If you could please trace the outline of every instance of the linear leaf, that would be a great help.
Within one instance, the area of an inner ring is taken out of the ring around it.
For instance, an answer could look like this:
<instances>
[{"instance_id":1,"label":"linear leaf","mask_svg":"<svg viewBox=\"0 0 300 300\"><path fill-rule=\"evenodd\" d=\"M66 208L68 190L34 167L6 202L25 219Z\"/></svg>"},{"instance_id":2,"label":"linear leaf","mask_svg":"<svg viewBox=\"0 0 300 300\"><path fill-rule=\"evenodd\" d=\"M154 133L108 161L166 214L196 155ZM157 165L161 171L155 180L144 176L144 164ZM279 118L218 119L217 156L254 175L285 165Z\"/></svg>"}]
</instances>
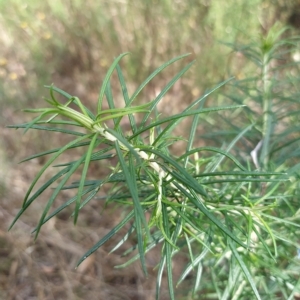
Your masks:
<instances>
[{"instance_id":1,"label":"linear leaf","mask_svg":"<svg viewBox=\"0 0 300 300\"><path fill-rule=\"evenodd\" d=\"M68 172L55 189L47 203L47 204L43 211L42 215L36 228L36 232L35 239L36 239L43 224L47 214L52 205L58 194L62 189L62 188L68 180L74 173L79 166L81 165L85 158L85 155L82 155L81 158L76 161L72 166Z\"/></svg>"},{"instance_id":2,"label":"linear leaf","mask_svg":"<svg viewBox=\"0 0 300 300\"><path fill-rule=\"evenodd\" d=\"M235 105L233 106L226 106L220 107L206 108L190 111L185 112L178 114L173 115L169 117L167 117L161 120L156 121L142 128L137 131L131 136L130 135L130 140L144 132L159 125L172 121L182 119L186 117L195 115L219 111L224 110L235 109L240 108L245 106L243 105ZM153 145L166 133L166 127L155 141Z\"/></svg>"},{"instance_id":3,"label":"linear leaf","mask_svg":"<svg viewBox=\"0 0 300 300\"><path fill-rule=\"evenodd\" d=\"M147 253L156 246L160 243L164 241L165 239L165 238L161 233L161 231L158 232L159 236L153 237L152 243L151 241L146 247L145 250L145 254ZM126 267L135 261L140 258L140 257L139 253L130 258L126 263L116 266L114 267L117 268L122 268ZM128 254L128 251L129 253L131 249L128 249L128 250L124 252L122 256L124 256ZM136 246L131 247L134 248L136 248Z\"/></svg>"},{"instance_id":4,"label":"linear leaf","mask_svg":"<svg viewBox=\"0 0 300 300\"><path fill-rule=\"evenodd\" d=\"M76 202L74 218L74 223L75 225L77 221L80 204L83 190L86 177L92 154L92 153L94 149L97 145L96 141L97 141L98 134L96 132L93 137L90 143L90 145L86 153L83 170L81 174L81 177L79 186L77 194L77 198Z\"/></svg>"},{"instance_id":5,"label":"linear leaf","mask_svg":"<svg viewBox=\"0 0 300 300\"><path fill-rule=\"evenodd\" d=\"M168 239L164 242L164 254L166 258L167 274L169 291L170 299L175 300L174 290L173 283L172 261L172 250L173 246L167 241L171 240L170 229L168 214L166 206L163 202L162 205L162 209L163 225L165 233Z\"/></svg>"},{"instance_id":6,"label":"linear leaf","mask_svg":"<svg viewBox=\"0 0 300 300\"><path fill-rule=\"evenodd\" d=\"M62 148L56 148L47 151L41 152L37 154L32 155L20 161L19 163L23 163L23 162L27 161L40 157L54 153L59 151ZM76 144L69 148L70 149L85 146L90 144L90 142L82 142L84 143L80 143Z\"/></svg>"},{"instance_id":7,"label":"linear leaf","mask_svg":"<svg viewBox=\"0 0 300 300\"><path fill-rule=\"evenodd\" d=\"M151 74L146 79L137 89L131 97L129 103L130 104L132 103L137 96L143 89L157 74L161 73L161 71L173 63L185 57L189 56L189 54L185 54L180 56L179 56L172 59L162 65L158 68Z\"/></svg>"},{"instance_id":8,"label":"linear leaf","mask_svg":"<svg viewBox=\"0 0 300 300\"><path fill-rule=\"evenodd\" d=\"M152 104L150 108L148 113L146 113L142 121L140 126L143 127L147 121L150 115L153 110L157 105L159 102L170 89L176 82L179 78L181 78L184 73L193 65L194 61L193 61L186 66L176 75L173 78L163 89L155 99Z\"/></svg>"},{"instance_id":9,"label":"linear leaf","mask_svg":"<svg viewBox=\"0 0 300 300\"><path fill-rule=\"evenodd\" d=\"M90 135L85 135L74 140L69 143L63 147L56 153L46 162L42 168L35 177L32 182L24 198L23 204L23 208L24 207L29 196L33 188L41 176L50 165L65 151L74 145L82 141L83 140L88 138L92 136L89 134Z\"/></svg>"},{"instance_id":10,"label":"linear leaf","mask_svg":"<svg viewBox=\"0 0 300 300\"><path fill-rule=\"evenodd\" d=\"M235 157L226 151L224 151L218 148L214 147L200 147L191 150L187 152L178 159L179 160L180 160L184 158L197 152L204 151L210 151L215 152L224 156L225 156L233 161L236 165L237 166L242 170L246 172L247 172L247 169L244 168Z\"/></svg>"},{"instance_id":11,"label":"linear leaf","mask_svg":"<svg viewBox=\"0 0 300 300\"><path fill-rule=\"evenodd\" d=\"M140 254L140 259L144 273L147 274L146 263L144 253L144 245L142 227L142 222L145 229L148 230L148 225L146 221L142 207L139 200L138 193L134 171L134 166L132 161L127 165L124 159L123 154L119 146L119 142L115 141L116 150L122 170L123 170L127 185L133 200L134 208L135 219L137 234L139 254ZM130 154L129 158L133 157ZM150 233L147 234L150 236Z\"/></svg>"},{"instance_id":12,"label":"linear leaf","mask_svg":"<svg viewBox=\"0 0 300 300\"><path fill-rule=\"evenodd\" d=\"M93 253L106 242L109 240L121 229L134 217L134 211L132 211L117 225L107 234L99 241L84 254L79 260L76 266L76 268L88 257Z\"/></svg>"},{"instance_id":13,"label":"linear leaf","mask_svg":"<svg viewBox=\"0 0 300 300\"><path fill-rule=\"evenodd\" d=\"M56 87L51 85L52 86L48 86L47 85L43 86L48 89L53 90L55 91L69 100L73 97L72 96L66 92Z\"/></svg>"},{"instance_id":14,"label":"linear leaf","mask_svg":"<svg viewBox=\"0 0 300 300\"><path fill-rule=\"evenodd\" d=\"M69 166L65 168L52 177L43 185L29 198L19 211L9 227L8 231L9 230L12 228L15 223L25 211L32 203L35 199L39 196L54 182L59 178L65 174L69 171L71 167Z\"/></svg>"},{"instance_id":15,"label":"linear leaf","mask_svg":"<svg viewBox=\"0 0 300 300\"><path fill-rule=\"evenodd\" d=\"M229 241L229 246L232 251L233 254L237 260L241 268L253 291L255 295L258 300L261 300L261 298L258 291L256 287L256 285L250 273L250 272L242 259L238 253L232 241Z\"/></svg>"},{"instance_id":16,"label":"linear leaf","mask_svg":"<svg viewBox=\"0 0 300 300\"><path fill-rule=\"evenodd\" d=\"M221 87L231 80L233 79L231 78L229 79L224 81L219 84L212 89L208 91L203 95L197 99L186 108L181 114L185 114L191 110L194 107L206 99L208 96ZM171 123L167 125L164 129L157 137L153 144L154 145L165 135L169 132L177 125L180 120L180 118L174 118ZM200 109L202 110L207 112L206 109ZM242 104L241 106L238 107L242 107Z\"/></svg>"},{"instance_id":17,"label":"linear leaf","mask_svg":"<svg viewBox=\"0 0 300 300\"><path fill-rule=\"evenodd\" d=\"M156 300L159 300L159 295L161 287L162 281L162 277L164 269L164 267L166 263L166 256L161 256L160 262L159 264L159 268L157 273L156 284ZM161 250L164 251L164 249Z\"/></svg>"},{"instance_id":18,"label":"linear leaf","mask_svg":"<svg viewBox=\"0 0 300 300\"><path fill-rule=\"evenodd\" d=\"M50 127L44 126L34 125L30 127L30 129L34 129L46 131L60 132L62 133L69 134L77 136L83 136L87 135L85 134L84 133L71 130L64 129L62 128ZM26 128L28 125L28 123L24 123L26 124L12 125L8 125L7 128L15 128L17 129L22 128ZM47 123L45 120L43 123Z\"/></svg>"},{"instance_id":19,"label":"linear leaf","mask_svg":"<svg viewBox=\"0 0 300 300\"><path fill-rule=\"evenodd\" d=\"M188 140L187 146L186 147L186 151L184 152L188 153L192 148L196 132L196 131L198 124L200 115L195 115L192 122L191 126L190 133ZM188 163L189 158L188 155L185 159L184 163L184 167L186 168ZM204 106L205 98L203 102L202 100L199 104L199 109L203 109L203 104Z\"/></svg>"},{"instance_id":20,"label":"linear leaf","mask_svg":"<svg viewBox=\"0 0 300 300\"><path fill-rule=\"evenodd\" d=\"M119 64L116 67L117 72L120 84L122 91L123 96L125 103L125 107L129 107L130 105L130 101L127 88L123 74ZM129 114L128 116L131 128L133 133L135 132L137 128L135 119L133 114ZM121 118L120 117L117 121L117 124L119 124L121 120Z\"/></svg>"},{"instance_id":21,"label":"linear leaf","mask_svg":"<svg viewBox=\"0 0 300 300\"><path fill-rule=\"evenodd\" d=\"M43 224L42 225L44 224L60 212L67 207L76 201L77 197L77 195L76 195L64 203L56 209L43 220ZM82 194L83 196L89 193L91 194L88 196L92 195L91 197L95 196L96 192L97 194L97 189L93 188L95 187L90 187L82 192ZM36 232L37 229L35 228L32 232L32 233ZM95 191L92 193L90 192Z\"/></svg>"},{"instance_id":22,"label":"linear leaf","mask_svg":"<svg viewBox=\"0 0 300 300\"><path fill-rule=\"evenodd\" d=\"M109 254L114 252L126 242L130 236L135 230L136 229L134 224L132 224L125 235L124 236L117 244L118 245L115 245L113 249L110 250Z\"/></svg>"},{"instance_id":23,"label":"linear leaf","mask_svg":"<svg viewBox=\"0 0 300 300\"><path fill-rule=\"evenodd\" d=\"M121 59L126 55L130 53L126 52L118 56L114 61L107 72L102 84L98 99L97 112L98 114L101 110L102 111L103 98L109 82L111 76L114 70L118 64Z\"/></svg>"},{"instance_id":24,"label":"linear leaf","mask_svg":"<svg viewBox=\"0 0 300 300\"><path fill-rule=\"evenodd\" d=\"M177 286L183 281L194 268L196 266L198 266L207 254L209 252L208 248L205 248L192 262L188 263L185 269L178 280L177 284L175 285ZM206 242L208 242L207 240Z\"/></svg>"}]
</instances>

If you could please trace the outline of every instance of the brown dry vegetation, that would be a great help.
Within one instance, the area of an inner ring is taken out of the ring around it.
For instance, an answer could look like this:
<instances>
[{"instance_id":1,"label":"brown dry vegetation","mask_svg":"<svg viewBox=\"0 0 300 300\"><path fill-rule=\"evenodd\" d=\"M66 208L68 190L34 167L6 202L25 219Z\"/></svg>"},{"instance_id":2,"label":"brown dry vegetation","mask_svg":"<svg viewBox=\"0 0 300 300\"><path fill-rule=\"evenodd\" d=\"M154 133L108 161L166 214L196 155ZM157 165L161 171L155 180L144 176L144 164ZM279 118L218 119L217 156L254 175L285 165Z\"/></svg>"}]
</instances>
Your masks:
<instances>
[{"instance_id":1,"label":"brown dry vegetation","mask_svg":"<svg viewBox=\"0 0 300 300\"><path fill-rule=\"evenodd\" d=\"M192 52L191 59L198 58L196 66L185 79L180 82L164 100L162 110L170 114L178 111L212 84L226 76L226 51L215 43L215 37L225 39L232 35L223 36L216 30L226 26L225 16L220 13L216 20L210 15L211 1L178 1L171 7L166 0L162 6L158 1L146 1L146 5L136 4L141 2L127 1L94 5L92 1L73 1L67 1L61 10L48 2L40 6L38 1L32 1L32 6L23 4L19 1L10 1L11 5L1 3L0 36L1 41L0 60L1 96L0 167L0 300L105 299L154 299L156 272L154 268L160 257L160 250L156 249L146 257L150 276L145 279L138 262L125 269L114 269L114 266L125 261L120 255L125 247L134 245L134 241L130 241L117 253L109 254L113 241L106 244L89 258L75 271L74 267L79 257L111 229L123 213L121 209L110 205L103 214L104 203L97 198L81 211L78 224L74 227L70 215L72 210L64 211L45 225L36 242L30 233L36 225L51 190L42 195L20 219L9 233L7 229L18 211L30 183L43 164L43 160L38 159L19 165L18 161L34 153L58 146L65 137L36 132L21 133L3 126L25 122L30 117L20 112L23 107L39 107L42 95L47 95L47 91L41 90L41 85L52 83L79 97L92 108L95 104L101 80L113 58L122 52L131 51L132 55L124 64L125 76L129 78L131 91L161 63L179 54ZM149 101L181 66L177 65L169 69L163 77L157 78L138 101ZM189 299L188 280L176 290L178 299ZM175 280L185 260L182 253L174 266ZM94 166L90 177L96 177L105 172L105 166ZM73 195L66 191L57 198L56 207ZM238 1L248 9L257 5L249 1ZM166 284L162 289L161 299L169 299ZM249 17L254 32L260 27ZM269 11L269 0L265 2L264 10ZM101 20L95 19L98 12ZM287 12L281 19L289 17ZM234 1L229 1L231 6L235 5ZM239 33L235 32L234 40Z\"/></svg>"}]
</instances>

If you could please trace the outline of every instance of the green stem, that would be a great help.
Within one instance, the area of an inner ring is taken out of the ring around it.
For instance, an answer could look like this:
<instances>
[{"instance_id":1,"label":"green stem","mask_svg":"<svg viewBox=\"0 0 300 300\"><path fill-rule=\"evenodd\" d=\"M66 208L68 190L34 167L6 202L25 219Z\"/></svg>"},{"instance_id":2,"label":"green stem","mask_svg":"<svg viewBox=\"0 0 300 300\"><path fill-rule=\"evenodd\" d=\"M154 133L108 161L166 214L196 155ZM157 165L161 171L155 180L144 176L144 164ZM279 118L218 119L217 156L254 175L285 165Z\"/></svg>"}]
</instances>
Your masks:
<instances>
[{"instance_id":1,"label":"green stem","mask_svg":"<svg viewBox=\"0 0 300 300\"><path fill-rule=\"evenodd\" d=\"M269 158L270 149L269 149L271 134L272 136L272 125L273 121L272 110L271 87L271 83L269 77L269 62L270 64L268 53L263 54L263 72L262 76L263 84L263 119L262 142L262 149L260 157L260 162L261 168L265 170L268 168Z\"/></svg>"}]
</instances>

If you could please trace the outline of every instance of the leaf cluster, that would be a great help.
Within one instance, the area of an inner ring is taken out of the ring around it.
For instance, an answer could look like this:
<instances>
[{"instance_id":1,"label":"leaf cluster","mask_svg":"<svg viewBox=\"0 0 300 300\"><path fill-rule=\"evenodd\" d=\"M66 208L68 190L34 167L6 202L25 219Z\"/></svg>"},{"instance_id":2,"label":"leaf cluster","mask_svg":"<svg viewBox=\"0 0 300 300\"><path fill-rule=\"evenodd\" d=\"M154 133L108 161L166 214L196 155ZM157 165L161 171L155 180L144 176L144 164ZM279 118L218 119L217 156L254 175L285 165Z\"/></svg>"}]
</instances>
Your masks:
<instances>
[{"instance_id":1,"label":"leaf cluster","mask_svg":"<svg viewBox=\"0 0 300 300\"><path fill-rule=\"evenodd\" d=\"M122 230L127 228L127 232L111 250L115 251L134 235L137 245L125 251L124 256L131 255L125 263L116 267L124 267L137 260L141 263L143 271L147 274L146 254L155 247L161 244L161 256L157 267L157 300L159 295L164 269L167 274L170 298L175 299L172 265L178 253L187 253L188 261L177 283L182 283L192 271L196 273L193 291L194 296L202 287L204 272L210 274L211 284L205 287L210 291L215 291L219 298L227 299L241 295L255 295L256 299L261 299L258 270L263 264L266 268L276 262L279 251L277 241L298 245L284 236L289 227L299 228L297 221L298 215L295 211L287 218L276 211L278 203L282 201L281 190L291 177L291 173L269 171L251 170L250 164L240 162L231 152L235 145L256 125L252 123L241 130L224 150L214 147L194 147L201 116L213 115L218 112L244 109L245 104L205 107L206 98L231 80L224 81L197 99L179 114L163 117L156 108L164 96L192 65L191 62L174 76L151 102L142 105L132 106L140 93L151 80L170 65L187 56L183 55L166 62L147 77L130 97L119 62L127 53L118 56L107 72L101 87L95 112L90 111L79 99L53 86L46 87L50 90L50 99L46 99L49 107L26 111L40 114L28 123L8 127L59 132L73 136L73 140L60 148L53 149L28 157L24 161L47 155L51 155L34 179L25 196L22 207L12 223L11 227L27 209L49 187L56 184L34 231L37 237L43 225L67 207L73 205L73 217L76 224L81 209L95 198L104 185L109 186L109 192L102 198L105 202L123 206L125 213L121 221L79 259L78 265L96 250ZM175 128L187 117L192 117L189 133L183 154L177 157L169 150L178 138L172 135ZM33 192L44 172L64 153L73 148L83 148L84 152L79 159L54 165L58 172ZM112 157L117 158L117 164L111 164L111 170L108 175L96 180L88 180L88 171L91 163L110 162ZM113 71L117 74L124 102L124 108L116 108L110 82ZM63 189L75 189L77 194L57 208L51 209L55 200ZM69 183L73 173L81 171L81 180ZM122 123L126 117L130 126L130 131L123 130ZM55 92L67 99L65 103L58 101ZM242 291L236 283L242 281L247 288ZM265 192L263 196L257 187L263 185ZM104 109L104 100L108 101L108 109ZM253 268L260 261L259 268ZM221 279L227 276L223 284Z\"/></svg>"}]
</instances>

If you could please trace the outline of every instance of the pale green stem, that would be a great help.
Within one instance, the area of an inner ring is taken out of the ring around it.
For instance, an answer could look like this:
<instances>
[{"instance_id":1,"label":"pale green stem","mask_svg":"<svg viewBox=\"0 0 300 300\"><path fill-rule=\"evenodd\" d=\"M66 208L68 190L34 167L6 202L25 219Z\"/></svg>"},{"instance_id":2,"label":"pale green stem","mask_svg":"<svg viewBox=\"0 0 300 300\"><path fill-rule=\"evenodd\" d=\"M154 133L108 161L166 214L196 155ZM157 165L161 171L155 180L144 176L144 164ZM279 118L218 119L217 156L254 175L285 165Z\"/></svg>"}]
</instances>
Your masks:
<instances>
[{"instance_id":1,"label":"pale green stem","mask_svg":"<svg viewBox=\"0 0 300 300\"><path fill-rule=\"evenodd\" d=\"M265 170L268 168L269 156L269 150L270 140L272 132L272 124L273 120L272 111L271 85L269 70L269 63L268 54L266 53L263 57L263 72L262 76L263 84L263 119L262 142L262 148L260 158L260 162L261 168Z\"/></svg>"},{"instance_id":2,"label":"pale green stem","mask_svg":"<svg viewBox=\"0 0 300 300\"><path fill-rule=\"evenodd\" d=\"M153 156L146 153L138 148L134 148L140 157L145 160L149 162L150 167L151 167L158 173L160 177L165 177L166 180L170 180L172 178L171 175L166 176L166 172L161 168L159 164L153 161L152 162ZM117 138L111 134L103 127L99 125L94 125L93 127L94 131L99 133L108 140L114 142L118 139ZM121 148L122 149L126 151L130 151L129 150L121 141L118 141Z\"/></svg>"}]
</instances>

